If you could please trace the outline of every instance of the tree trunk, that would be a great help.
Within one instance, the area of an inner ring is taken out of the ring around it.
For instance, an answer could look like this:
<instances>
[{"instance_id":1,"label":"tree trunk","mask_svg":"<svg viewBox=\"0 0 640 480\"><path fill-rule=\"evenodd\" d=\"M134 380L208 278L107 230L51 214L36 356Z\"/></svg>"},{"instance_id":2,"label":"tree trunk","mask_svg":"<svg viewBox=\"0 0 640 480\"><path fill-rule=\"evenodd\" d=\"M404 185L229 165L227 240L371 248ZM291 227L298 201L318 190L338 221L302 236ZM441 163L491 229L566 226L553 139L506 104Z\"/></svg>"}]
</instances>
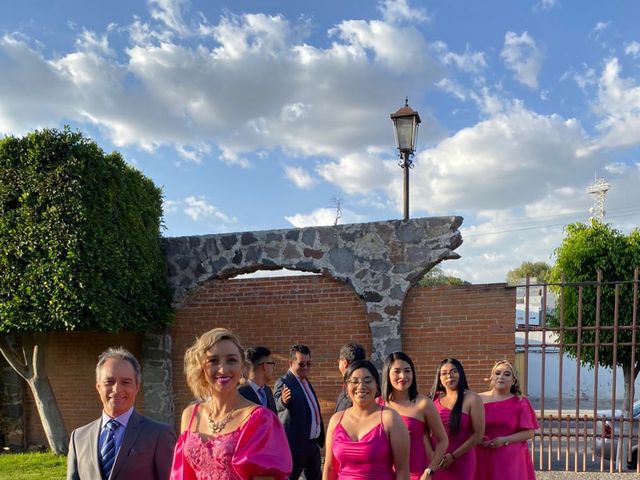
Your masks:
<instances>
[{"instance_id":1,"label":"tree trunk","mask_svg":"<svg viewBox=\"0 0 640 480\"><path fill-rule=\"evenodd\" d=\"M55 454L66 454L68 450L68 438L65 426L50 383L45 371L45 358L48 336L47 332L21 332L19 336L19 344L12 344L6 336L0 336L0 350L7 361L11 366L28 384L35 400L36 405L51 451Z\"/></svg>"},{"instance_id":2,"label":"tree trunk","mask_svg":"<svg viewBox=\"0 0 640 480\"><path fill-rule=\"evenodd\" d=\"M624 402L622 410L625 417L628 417L629 410L634 401L632 397L632 387L635 381L637 374L636 369L631 367L631 365L625 364L622 365L624 378ZM615 375L615 368L613 371Z\"/></svg>"}]
</instances>

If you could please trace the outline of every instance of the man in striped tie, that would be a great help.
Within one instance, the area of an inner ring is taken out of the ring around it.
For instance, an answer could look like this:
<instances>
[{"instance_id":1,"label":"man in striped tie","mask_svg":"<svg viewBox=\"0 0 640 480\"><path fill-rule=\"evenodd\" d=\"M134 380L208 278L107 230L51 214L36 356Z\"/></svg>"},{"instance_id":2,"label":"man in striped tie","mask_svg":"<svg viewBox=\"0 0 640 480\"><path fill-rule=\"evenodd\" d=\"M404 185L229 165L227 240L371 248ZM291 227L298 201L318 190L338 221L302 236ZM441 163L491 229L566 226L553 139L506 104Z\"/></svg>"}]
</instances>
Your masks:
<instances>
[{"instance_id":1,"label":"man in striped tie","mask_svg":"<svg viewBox=\"0 0 640 480\"><path fill-rule=\"evenodd\" d=\"M276 406L280 420L286 433L293 460L293 469L289 480L297 480L304 470L306 480L321 480L321 460L320 449L324 444L324 427L321 415L319 402L314 390L307 377L311 367L311 351L306 345L293 345L290 350L289 371L276 382L275 391Z\"/></svg>"},{"instance_id":2,"label":"man in striped tie","mask_svg":"<svg viewBox=\"0 0 640 480\"><path fill-rule=\"evenodd\" d=\"M99 419L72 432L67 463L67 480L168 480L176 437L172 428L137 413L134 407L135 400L140 388L141 372L139 363L131 353L121 347L109 349L100 355L96 370L96 387L103 405L103 413Z\"/></svg>"}]
</instances>

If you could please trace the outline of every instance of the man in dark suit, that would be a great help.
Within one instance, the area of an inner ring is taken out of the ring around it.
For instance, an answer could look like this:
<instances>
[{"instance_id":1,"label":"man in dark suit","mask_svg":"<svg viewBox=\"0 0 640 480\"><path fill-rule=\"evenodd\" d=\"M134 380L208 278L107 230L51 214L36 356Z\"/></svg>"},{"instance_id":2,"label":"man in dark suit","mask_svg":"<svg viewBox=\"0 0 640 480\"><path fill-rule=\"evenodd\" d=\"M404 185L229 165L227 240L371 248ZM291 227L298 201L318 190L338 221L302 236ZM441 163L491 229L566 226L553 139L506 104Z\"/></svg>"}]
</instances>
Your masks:
<instances>
[{"instance_id":1,"label":"man in dark suit","mask_svg":"<svg viewBox=\"0 0 640 480\"><path fill-rule=\"evenodd\" d=\"M267 347L258 346L246 350L245 354L247 361L251 364L247 382L238 389L239 393L249 400L257 404L265 406L277 414L273 393L268 384L274 380L274 369L275 363L271 357L271 352Z\"/></svg>"},{"instance_id":2,"label":"man in dark suit","mask_svg":"<svg viewBox=\"0 0 640 480\"><path fill-rule=\"evenodd\" d=\"M286 433L293 460L293 469L289 480L298 480L300 475L304 471L306 480L321 480L321 459L320 450L324 445L324 429L318 399L307 377L311 367L311 353L308 347L304 345L295 345L290 349L289 371L275 383L275 398L277 411Z\"/></svg>"},{"instance_id":3,"label":"man in dark suit","mask_svg":"<svg viewBox=\"0 0 640 480\"><path fill-rule=\"evenodd\" d=\"M176 436L171 427L155 421L136 412L134 406L136 396L140 388L141 378L141 371L139 363L131 353L121 347L108 349L100 355L96 370L96 387L103 405L103 412L101 417L89 424L74 430L71 435L67 465L67 480L165 480L169 478Z\"/></svg>"},{"instance_id":4,"label":"man in dark suit","mask_svg":"<svg viewBox=\"0 0 640 480\"><path fill-rule=\"evenodd\" d=\"M342 377L351 363L358 360L362 360L366 359L366 354L363 346L357 343L349 343L342 346L339 354L338 367ZM342 411L352 406L352 402L347 393L343 383L343 386L336 402L335 412Z\"/></svg>"}]
</instances>

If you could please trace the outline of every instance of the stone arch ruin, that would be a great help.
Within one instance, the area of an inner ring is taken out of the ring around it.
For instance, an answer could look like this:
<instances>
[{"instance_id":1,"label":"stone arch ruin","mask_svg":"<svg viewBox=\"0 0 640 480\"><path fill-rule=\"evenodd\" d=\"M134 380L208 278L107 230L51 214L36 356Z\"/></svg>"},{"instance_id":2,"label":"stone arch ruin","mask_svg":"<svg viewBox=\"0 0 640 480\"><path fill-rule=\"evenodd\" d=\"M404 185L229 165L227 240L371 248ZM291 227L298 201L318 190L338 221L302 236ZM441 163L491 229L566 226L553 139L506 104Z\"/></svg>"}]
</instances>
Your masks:
<instances>
[{"instance_id":1,"label":"stone arch ruin","mask_svg":"<svg viewBox=\"0 0 640 480\"><path fill-rule=\"evenodd\" d=\"M454 251L463 242L459 230L463 217L453 216L388 221L320 227L167 238L165 242L168 265L168 280L174 292L174 305L179 308L183 300L200 285L212 279L221 279L262 269L271 270L286 269L324 274L347 283L366 304L367 320L371 329L373 344L372 359L379 367L387 354L401 349L400 325L403 302L410 288L428 271L443 260L460 258Z\"/></svg>"}]
</instances>

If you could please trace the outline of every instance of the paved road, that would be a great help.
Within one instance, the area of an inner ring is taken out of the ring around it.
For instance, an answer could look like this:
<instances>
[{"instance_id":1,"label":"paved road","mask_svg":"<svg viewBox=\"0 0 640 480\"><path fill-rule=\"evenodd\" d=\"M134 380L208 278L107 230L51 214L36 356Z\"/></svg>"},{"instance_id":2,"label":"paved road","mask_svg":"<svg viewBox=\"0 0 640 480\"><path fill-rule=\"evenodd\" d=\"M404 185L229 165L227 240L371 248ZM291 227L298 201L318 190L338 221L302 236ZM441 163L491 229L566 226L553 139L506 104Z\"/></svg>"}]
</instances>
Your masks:
<instances>
[{"instance_id":1,"label":"paved road","mask_svg":"<svg viewBox=\"0 0 640 480\"><path fill-rule=\"evenodd\" d=\"M572 472L536 472L536 479L539 480L613 480L635 480L640 479L640 475L634 472L620 473L587 472L576 473Z\"/></svg>"}]
</instances>

